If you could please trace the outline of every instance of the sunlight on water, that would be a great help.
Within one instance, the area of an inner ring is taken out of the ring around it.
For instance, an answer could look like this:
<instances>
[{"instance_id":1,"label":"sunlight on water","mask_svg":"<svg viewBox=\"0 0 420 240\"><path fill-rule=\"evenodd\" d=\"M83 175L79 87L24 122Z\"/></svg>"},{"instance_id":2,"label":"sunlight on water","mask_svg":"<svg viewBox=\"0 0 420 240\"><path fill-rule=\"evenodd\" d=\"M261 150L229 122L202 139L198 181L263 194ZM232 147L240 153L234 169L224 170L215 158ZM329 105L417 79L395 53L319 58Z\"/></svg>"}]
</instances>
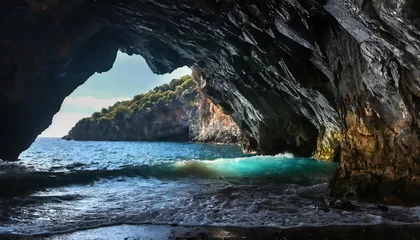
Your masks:
<instances>
[{"instance_id":1,"label":"sunlight on water","mask_svg":"<svg viewBox=\"0 0 420 240\"><path fill-rule=\"evenodd\" d=\"M328 163L316 161L312 159L302 158L296 158L286 157L282 155L278 155L276 156L256 156L244 158L225 158L214 160L196 160L184 161L175 163L175 166L181 171L192 174L196 174L204 176L210 176L217 177L217 176L230 178L234 177L249 178L283 178L286 180L299 179L301 180L316 176L324 175L330 177L338 165L334 163Z\"/></svg>"}]
</instances>

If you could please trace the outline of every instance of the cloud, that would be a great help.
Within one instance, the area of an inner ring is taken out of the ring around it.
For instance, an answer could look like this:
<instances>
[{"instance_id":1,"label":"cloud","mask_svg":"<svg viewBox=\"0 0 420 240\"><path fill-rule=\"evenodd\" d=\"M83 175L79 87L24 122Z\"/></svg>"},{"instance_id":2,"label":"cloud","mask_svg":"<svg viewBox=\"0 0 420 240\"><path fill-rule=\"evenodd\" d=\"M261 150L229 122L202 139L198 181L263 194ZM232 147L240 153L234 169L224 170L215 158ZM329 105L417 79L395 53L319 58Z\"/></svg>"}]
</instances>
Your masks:
<instances>
[{"instance_id":1,"label":"cloud","mask_svg":"<svg viewBox=\"0 0 420 240\"><path fill-rule=\"evenodd\" d=\"M91 116L93 112L98 111L102 108L106 108L111 105L119 101L131 100L127 97L121 98L117 98L101 99L90 96L86 97L68 97L64 100L63 105L69 105L78 107L91 109L91 111L82 112L82 109L79 108L80 112L69 112L61 111L57 113L54 117L51 125L39 137L61 137L68 134L71 129L80 119Z\"/></svg>"},{"instance_id":2,"label":"cloud","mask_svg":"<svg viewBox=\"0 0 420 240\"><path fill-rule=\"evenodd\" d=\"M116 102L121 101L131 100L133 98L125 97L116 98L102 99L96 98L92 96L87 96L85 97L68 97L64 100L63 104L89 108L96 110L96 111L102 109L102 108L106 108L110 106L115 104Z\"/></svg>"},{"instance_id":3,"label":"cloud","mask_svg":"<svg viewBox=\"0 0 420 240\"><path fill-rule=\"evenodd\" d=\"M61 112L58 112L54 117L52 123L49 128L44 131L40 136L41 137L61 137L68 134L68 133L75 124L81 119L87 117L88 117L92 114L71 113Z\"/></svg>"}]
</instances>

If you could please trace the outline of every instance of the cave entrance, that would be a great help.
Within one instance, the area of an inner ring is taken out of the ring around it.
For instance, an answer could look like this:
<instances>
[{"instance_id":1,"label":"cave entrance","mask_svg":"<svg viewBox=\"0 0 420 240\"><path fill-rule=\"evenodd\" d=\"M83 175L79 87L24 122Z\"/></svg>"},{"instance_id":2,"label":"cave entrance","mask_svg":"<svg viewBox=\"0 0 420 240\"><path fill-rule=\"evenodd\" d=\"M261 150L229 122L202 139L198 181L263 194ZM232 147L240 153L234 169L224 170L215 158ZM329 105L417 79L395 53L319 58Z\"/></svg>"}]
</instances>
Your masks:
<instances>
[{"instance_id":1,"label":"cave entrance","mask_svg":"<svg viewBox=\"0 0 420 240\"><path fill-rule=\"evenodd\" d=\"M9 224L12 232L34 233L52 231L68 231L69 225L88 227L125 223L147 222L151 223L199 225L208 224L291 225L314 222L307 218L308 206L320 206L326 208L322 193L337 164L320 162L307 158L297 158L290 154L282 154L274 156L261 156L245 154L238 145L218 145L194 143L130 141L57 141L57 137L67 134L71 127L82 118L90 116L97 120L93 113L98 111L104 115L109 114L101 109L117 102L132 99L136 95L190 73L189 68L181 68L171 74L160 76L153 75L143 58L137 56L129 57L119 52L112 69L104 74L96 74L65 99L52 124L29 149L21 154L21 160L18 170L24 169L23 174L18 171L3 178L4 188L0 188L0 196L15 197L4 212L11 212ZM283 197L308 186L315 186L318 198L295 195L291 198ZM292 206L293 218L297 220L286 224L282 219L291 219L289 210L278 216L280 210L272 207L286 204ZM213 104L209 109L219 110L224 108ZM210 130L219 130L218 126L209 126ZM219 126L229 127L222 121ZM172 126L163 131L173 131ZM295 218L296 213L303 217ZM261 218L260 212L266 213Z\"/></svg>"},{"instance_id":2,"label":"cave entrance","mask_svg":"<svg viewBox=\"0 0 420 240\"><path fill-rule=\"evenodd\" d=\"M173 79L177 79L183 76L191 74L191 70L187 67L178 68L170 74L160 75L155 74L151 71L143 57L136 55L130 56L122 52L118 52L116 60L111 70L102 74L96 73L64 100L60 110L54 117L52 123L39 137L58 138L65 136L78 121L86 117L90 117L95 112L101 111L101 109L111 106L118 102L130 100L136 95L145 93L158 86L169 83Z\"/></svg>"}]
</instances>

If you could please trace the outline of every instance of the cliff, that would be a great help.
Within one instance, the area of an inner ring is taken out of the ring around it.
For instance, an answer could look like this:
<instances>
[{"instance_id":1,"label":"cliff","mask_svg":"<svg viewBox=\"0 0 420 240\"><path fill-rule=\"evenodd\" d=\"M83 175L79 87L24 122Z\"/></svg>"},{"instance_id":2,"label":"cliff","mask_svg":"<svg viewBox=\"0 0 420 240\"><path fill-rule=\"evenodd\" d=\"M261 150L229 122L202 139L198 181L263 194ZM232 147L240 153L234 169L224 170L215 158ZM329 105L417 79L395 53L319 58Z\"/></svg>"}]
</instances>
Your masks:
<instances>
[{"instance_id":1,"label":"cliff","mask_svg":"<svg viewBox=\"0 0 420 240\"><path fill-rule=\"evenodd\" d=\"M221 106L216 106L212 101L207 98L201 93L199 97L198 96L197 106L192 109L190 117L190 136L193 136L191 141L200 142L206 142L226 144L235 143L244 145L245 141L242 136L241 131L237 125L230 116L225 114Z\"/></svg>"},{"instance_id":2,"label":"cliff","mask_svg":"<svg viewBox=\"0 0 420 240\"><path fill-rule=\"evenodd\" d=\"M141 94L134 97L133 100L115 103L114 105L95 113L90 117L80 120L64 139L68 140L99 141L173 141L186 142L190 141L234 144L238 144L241 137L241 132L236 124L231 117L225 114L210 101L200 90L199 86L192 76L186 76L179 79L173 79L169 84L165 84L154 89L145 94Z\"/></svg>"},{"instance_id":3,"label":"cliff","mask_svg":"<svg viewBox=\"0 0 420 240\"><path fill-rule=\"evenodd\" d=\"M419 110L420 104L420 3L416 0L329 0L251 1L233 0L220 1L210 0L103 0L99 1L87 0L5 0L0 3L2 22L0 26L0 110L3 116L0 120L0 159L15 160L50 123L65 97L94 73L107 71L112 67L117 51L142 55L155 73L166 73L185 65L193 67L203 82L202 88L212 101L232 117L245 134L248 149L264 153L275 153L288 151L300 156L314 156L324 159L339 159L340 165L331 183L331 194L371 201L405 204L420 203L420 169Z\"/></svg>"}]
</instances>

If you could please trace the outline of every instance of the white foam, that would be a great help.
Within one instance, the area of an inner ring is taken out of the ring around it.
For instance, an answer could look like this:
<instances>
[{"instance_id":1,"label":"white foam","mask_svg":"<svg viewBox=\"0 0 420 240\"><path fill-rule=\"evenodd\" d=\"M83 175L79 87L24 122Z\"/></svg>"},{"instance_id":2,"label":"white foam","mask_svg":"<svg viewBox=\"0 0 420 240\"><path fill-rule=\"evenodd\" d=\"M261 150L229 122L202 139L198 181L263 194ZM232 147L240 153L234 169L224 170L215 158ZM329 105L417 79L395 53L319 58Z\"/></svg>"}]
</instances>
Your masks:
<instances>
[{"instance_id":1,"label":"white foam","mask_svg":"<svg viewBox=\"0 0 420 240\"><path fill-rule=\"evenodd\" d=\"M220 158L213 160L187 160L177 161L176 160L175 165L182 165L188 163L195 162L199 162L205 164L216 164L233 163L241 161L258 160L274 160L291 159L296 157L293 154L289 153L285 152L287 153L281 153L273 156L271 155L259 155L247 157L229 158Z\"/></svg>"},{"instance_id":2,"label":"white foam","mask_svg":"<svg viewBox=\"0 0 420 240\"><path fill-rule=\"evenodd\" d=\"M94 187L88 186L74 186L55 190L49 193L53 195L66 194L81 194L87 197L75 198L70 201L50 202L44 202L40 205L36 204L23 205L16 211L22 211L21 218L16 219L16 230L4 228L0 228L0 232L22 232L30 233L46 231L70 231L75 227L90 228L99 226L128 223L137 224L176 224L188 226L228 226L251 227L269 226L280 228L289 228L303 226L356 225L372 225L386 223L398 224L419 222L415 216L417 208L389 207L389 212L384 213L374 205L355 203L361 209L354 211L346 211L339 209L329 208L326 203L329 200L322 197L322 193L328 185L324 184L303 187L292 184L288 185L257 185L243 182L237 185L230 185L222 180L216 180L196 179L192 182L184 182L154 179L143 180L127 178L124 182L109 180L102 180L95 183ZM390 222L395 215L400 217L398 221ZM50 219L57 219L58 211L60 219L51 223Z\"/></svg>"},{"instance_id":3,"label":"white foam","mask_svg":"<svg viewBox=\"0 0 420 240\"><path fill-rule=\"evenodd\" d=\"M275 157L290 158L294 158L295 156L291 153L286 152L284 153L280 153L274 156L277 156Z\"/></svg>"}]
</instances>

